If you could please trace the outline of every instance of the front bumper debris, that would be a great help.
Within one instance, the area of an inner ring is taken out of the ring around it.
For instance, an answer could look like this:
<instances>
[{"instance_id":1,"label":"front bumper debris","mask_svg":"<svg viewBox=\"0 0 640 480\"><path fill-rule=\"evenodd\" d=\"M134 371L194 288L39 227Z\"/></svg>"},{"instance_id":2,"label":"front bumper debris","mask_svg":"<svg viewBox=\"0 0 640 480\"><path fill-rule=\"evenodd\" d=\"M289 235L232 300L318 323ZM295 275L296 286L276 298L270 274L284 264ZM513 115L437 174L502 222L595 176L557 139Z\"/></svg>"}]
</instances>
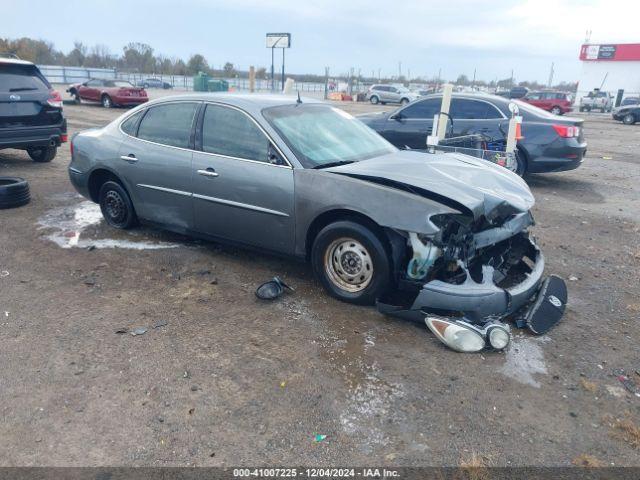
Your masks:
<instances>
[{"instance_id":1,"label":"front bumper debris","mask_svg":"<svg viewBox=\"0 0 640 480\"><path fill-rule=\"evenodd\" d=\"M545 332L559 321L564 311L567 299L566 287L560 278L552 276L545 280L543 276L545 263L543 254L531 239L527 239L530 245L531 259L530 271L520 281L503 288L494 282L494 269L488 265L482 265L482 281L476 281L469 274L463 283L455 284L436 279L425 283L412 301L407 303L395 302L388 302L383 299L377 301L376 306L381 313L421 323L430 315L438 315L453 319L458 319L475 328L483 329L492 322L499 322L509 317L516 321L516 326L529 328L533 333L540 334ZM548 316L552 307L553 318Z\"/></svg>"}]
</instances>

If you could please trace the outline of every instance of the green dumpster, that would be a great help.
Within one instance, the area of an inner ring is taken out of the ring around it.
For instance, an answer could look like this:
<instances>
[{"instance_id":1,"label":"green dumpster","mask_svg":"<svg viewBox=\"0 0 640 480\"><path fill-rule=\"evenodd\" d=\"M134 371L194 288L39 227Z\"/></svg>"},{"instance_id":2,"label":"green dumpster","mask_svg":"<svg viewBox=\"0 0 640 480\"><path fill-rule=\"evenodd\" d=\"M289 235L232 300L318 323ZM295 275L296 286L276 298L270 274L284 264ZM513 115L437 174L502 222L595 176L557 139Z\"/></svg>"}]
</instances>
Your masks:
<instances>
[{"instance_id":1,"label":"green dumpster","mask_svg":"<svg viewBox=\"0 0 640 480\"><path fill-rule=\"evenodd\" d=\"M204 92L208 90L208 86L207 83L210 77L204 72L198 72L193 78L193 90L199 92Z\"/></svg>"},{"instance_id":2,"label":"green dumpster","mask_svg":"<svg viewBox=\"0 0 640 480\"><path fill-rule=\"evenodd\" d=\"M208 91L213 92L227 92L229 89L229 85L227 81L220 79L210 79L212 80L208 80Z\"/></svg>"}]
</instances>

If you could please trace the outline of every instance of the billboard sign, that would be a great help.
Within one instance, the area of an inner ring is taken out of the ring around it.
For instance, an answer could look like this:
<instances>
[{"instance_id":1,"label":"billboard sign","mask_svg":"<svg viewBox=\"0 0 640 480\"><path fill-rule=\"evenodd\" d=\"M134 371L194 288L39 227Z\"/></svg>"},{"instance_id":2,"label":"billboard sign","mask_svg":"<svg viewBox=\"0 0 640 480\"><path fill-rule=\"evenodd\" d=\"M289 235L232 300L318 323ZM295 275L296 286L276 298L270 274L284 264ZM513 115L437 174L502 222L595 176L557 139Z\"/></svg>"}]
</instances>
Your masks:
<instances>
[{"instance_id":1,"label":"billboard sign","mask_svg":"<svg viewBox=\"0 0 640 480\"><path fill-rule=\"evenodd\" d=\"M291 44L291 33L266 33L266 48L290 48Z\"/></svg>"},{"instance_id":2,"label":"billboard sign","mask_svg":"<svg viewBox=\"0 0 640 480\"><path fill-rule=\"evenodd\" d=\"M587 61L640 61L640 44L602 44L598 45L586 44L581 46L580 56L580 60Z\"/></svg>"}]
</instances>

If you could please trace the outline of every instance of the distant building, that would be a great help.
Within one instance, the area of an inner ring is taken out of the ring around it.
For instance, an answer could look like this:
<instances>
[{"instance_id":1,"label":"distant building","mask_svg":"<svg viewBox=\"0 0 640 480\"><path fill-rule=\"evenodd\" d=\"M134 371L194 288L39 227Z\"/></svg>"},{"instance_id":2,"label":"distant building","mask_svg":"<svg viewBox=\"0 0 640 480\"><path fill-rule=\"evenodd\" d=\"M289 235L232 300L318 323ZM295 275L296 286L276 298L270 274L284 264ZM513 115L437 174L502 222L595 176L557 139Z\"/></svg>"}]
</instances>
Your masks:
<instances>
[{"instance_id":1,"label":"distant building","mask_svg":"<svg viewBox=\"0 0 640 480\"><path fill-rule=\"evenodd\" d=\"M622 98L630 96L640 96L640 43L633 44L582 44L579 57L582 65L577 91L577 100L597 88L610 93L616 98L619 91L623 91Z\"/></svg>"}]
</instances>

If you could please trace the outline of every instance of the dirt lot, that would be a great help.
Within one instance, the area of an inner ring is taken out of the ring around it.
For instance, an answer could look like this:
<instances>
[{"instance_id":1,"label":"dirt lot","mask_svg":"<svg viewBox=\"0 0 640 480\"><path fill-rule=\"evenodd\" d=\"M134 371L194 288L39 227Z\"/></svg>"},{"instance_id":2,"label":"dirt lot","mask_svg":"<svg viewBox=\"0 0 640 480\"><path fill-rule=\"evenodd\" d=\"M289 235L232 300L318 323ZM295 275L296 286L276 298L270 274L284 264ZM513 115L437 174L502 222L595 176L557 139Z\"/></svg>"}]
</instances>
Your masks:
<instances>
[{"instance_id":1,"label":"dirt lot","mask_svg":"<svg viewBox=\"0 0 640 480\"><path fill-rule=\"evenodd\" d=\"M325 295L304 264L143 228L124 233L108 228L100 220L98 208L76 195L66 176L70 153L65 145L51 164L33 164L22 151L0 151L0 174L28 178L34 200L25 207L0 212L0 411L1 465L227 465L458 465L476 454L488 465L569 465L582 454L606 465L640 465L640 399L626 391L615 375L621 370L640 383L640 290L640 126L622 126L604 115L587 115L588 159L577 171L537 176L529 180L537 200L535 233L546 251L547 271L569 280L570 304L563 322L542 339L517 330L509 352L463 355L447 350L422 326L387 318L372 309L341 304ZM124 111L65 105L71 133L109 122ZM262 303L253 296L256 286L277 274L297 289L274 303ZM116 334L121 327L148 327L145 335ZM364 111L371 107L343 104L347 111ZM327 435L316 443L315 434Z\"/></svg>"}]
</instances>

